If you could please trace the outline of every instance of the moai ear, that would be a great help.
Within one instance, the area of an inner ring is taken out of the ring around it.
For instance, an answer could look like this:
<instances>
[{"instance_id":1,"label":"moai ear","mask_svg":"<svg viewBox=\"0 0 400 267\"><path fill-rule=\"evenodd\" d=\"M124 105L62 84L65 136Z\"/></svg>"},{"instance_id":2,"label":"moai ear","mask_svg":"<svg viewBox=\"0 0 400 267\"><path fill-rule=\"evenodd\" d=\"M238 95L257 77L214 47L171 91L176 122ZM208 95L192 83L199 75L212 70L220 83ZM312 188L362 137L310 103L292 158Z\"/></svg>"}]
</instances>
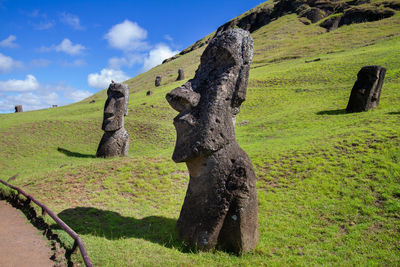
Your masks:
<instances>
[{"instance_id":1,"label":"moai ear","mask_svg":"<svg viewBox=\"0 0 400 267\"><path fill-rule=\"evenodd\" d=\"M128 85L124 84L121 85L124 87L125 93L125 109L124 116L127 116L128 115L128 111L129 97L129 89Z\"/></svg>"},{"instance_id":2,"label":"moai ear","mask_svg":"<svg viewBox=\"0 0 400 267\"><path fill-rule=\"evenodd\" d=\"M239 112L241 104L245 101L248 81L250 66L252 61L253 51L253 39L249 36L242 39L241 54L243 54L239 58L243 60L236 83L235 91L233 93L232 101L231 106L233 109L233 114L235 115Z\"/></svg>"}]
</instances>

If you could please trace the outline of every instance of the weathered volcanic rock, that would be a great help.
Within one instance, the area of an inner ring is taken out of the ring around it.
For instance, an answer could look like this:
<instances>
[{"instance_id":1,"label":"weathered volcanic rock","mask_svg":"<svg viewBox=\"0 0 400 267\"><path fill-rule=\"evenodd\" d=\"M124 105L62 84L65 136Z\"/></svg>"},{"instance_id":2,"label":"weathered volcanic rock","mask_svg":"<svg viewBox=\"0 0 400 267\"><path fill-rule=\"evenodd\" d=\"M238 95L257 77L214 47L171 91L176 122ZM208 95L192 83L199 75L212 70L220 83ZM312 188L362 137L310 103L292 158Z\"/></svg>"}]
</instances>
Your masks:
<instances>
[{"instance_id":1,"label":"weathered volcanic rock","mask_svg":"<svg viewBox=\"0 0 400 267\"><path fill-rule=\"evenodd\" d=\"M203 250L218 248L240 254L254 249L258 241L258 208L257 203L256 180L252 165L247 155L239 146L236 141L233 121L240 108L241 103L245 100L247 84L253 49L253 41L248 32L241 29L235 29L221 32L212 39L201 57L201 62L194 78L167 94L166 98L172 107L180 113L173 119L177 134L176 146L172 157L175 162L186 162L190 175L189 185L177 225L181 238L188 244L196 248Z\"/></svg>"},{"instance_id":2,"label":"weathered volcanic rock","mask_svg":"<svg viewBox=\"0 0 400 267\"><path fill-rule=\"evenodd\" d=\"M184 77L184 72L182 68L179 68L178 70L178 74L177 81L182 80L186 77Z\"/></svg>"},{"instance_id":3,"label":"weathered volcanic rock","mask_svg":"<svg viewBox=\"0 0 400 267\"><path fill-rule=\"evenodd\" d=\"M378 106L382 87L386 71L386 69L380 66L366 66L361 69L357 75L357 79L352 89L348 104L346 110L348 113L365 111L369 110Z\"/></svg>"},{"instance_id":4,"label":"weathered volcanic rock","mask_svg":"<svg viewBox=\"0 0 400 267\"><path fill-rule=\"evenodd\" d=\"M23 112L23 110L22 105L16 105L15 108L15 113L22 112Z\"/></svg>"},{"instance_id":5,"label":"weathered volcanic rock","mask_svg":"<svg viewBox=\"0 0 400 267\"><path fill-rule=\"evenodd\" d=\"M153 94L154 93L150 90L149 90L146 92L146 96L149 96Z\"/></svg>"},{"instance_id":6,"label":"weathered volcanic rock","mask_svg":"<svg viewBox=\"0 0 400 267\"><path fill-rule=\"evenodd\" d=\"M161 85L162 77L160 76L156 76L155 81L155 86L157 87Z\"/></svg>"},{"instance_id":7,"label":"weathered volcanic rock","mask_svg":"<svg viewBox=\"0 0 400 267\"><path fill-rule=\"evenodd\" d=\"M105 103L103 123L102 124L102 128L105 132L100 142L96 155L98 157L126 156L128 154L129 144L129 136L124 127L124 118L128 113L129 89L128 85L119 83L112 82L107 91L108 98Z\"/></svg>"},{"instance_id":8,"label":"weathered volcanic rock","mask_svg":"<svg viewBox=\"0 0 400 267\"><path fill-rule=\"evenodd\" d=\"M107 157L124 156L128 156L129 144L129 136L125 128L121 128L116 131L105 131L99 145L96 155L98 157Z\"/></svg>"}]
</instances>

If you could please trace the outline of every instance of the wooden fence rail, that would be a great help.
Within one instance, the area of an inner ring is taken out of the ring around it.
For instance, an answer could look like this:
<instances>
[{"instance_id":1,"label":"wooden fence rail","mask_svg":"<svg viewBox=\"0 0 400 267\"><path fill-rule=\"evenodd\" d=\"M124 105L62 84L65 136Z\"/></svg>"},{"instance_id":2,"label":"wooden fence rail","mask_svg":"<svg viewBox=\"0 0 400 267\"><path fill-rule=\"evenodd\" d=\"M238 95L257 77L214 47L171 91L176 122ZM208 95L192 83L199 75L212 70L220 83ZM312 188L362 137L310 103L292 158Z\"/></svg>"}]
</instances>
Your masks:
<instances>
[{"instance_id":1,"label":"wooden fence rail","mask_svg":"<svg viewBox=\"0 0 400 267\"><path fill-rule=\"evenodd\" d=\"M84 246L84 244L82 240L78 234L74 231L64 222L52 211L46 206L37 200L32 196L28 194L21 189L6 182L1 179L0 178L0 182L6 186L11 188L15 190L19 193L23 195L28 199L38 205L42 210L43 214L47 213L56 223L74 239L74 244L72 250L73 251L75 251L78 246L79 248L84 262L87 267L93 267L93 265L87 252ZM15 177L15 176L10 178L10 179Z\"/></svg>"}]
</instances>

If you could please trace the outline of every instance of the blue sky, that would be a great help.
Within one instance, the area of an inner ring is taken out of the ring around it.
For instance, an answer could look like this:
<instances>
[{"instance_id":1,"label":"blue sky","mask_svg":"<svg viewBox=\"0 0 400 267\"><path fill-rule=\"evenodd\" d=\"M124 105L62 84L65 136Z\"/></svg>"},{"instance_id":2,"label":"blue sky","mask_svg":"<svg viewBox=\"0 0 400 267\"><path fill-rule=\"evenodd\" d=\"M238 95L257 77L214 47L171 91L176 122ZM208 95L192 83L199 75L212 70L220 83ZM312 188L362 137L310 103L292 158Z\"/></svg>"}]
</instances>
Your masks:
<instances>
[{"instance_id":1,"label":"blue sky","mask_svg":"<svg viewBox=\"0 0 400 267\"><path fill-rule=\"evenodd\" d=\"M78 101L106 88L111 79L121 81L131 78L161 63L163 59L170 57L203 37L216 30L219 26L262 2L261 0L253 0L151 1L87 1L83 0L55 1L46 1L0 0L0 113L14 112L14 105L23 104L24 111L51 107L52 104L63 105Z\"/></svg>"}]
</instances>

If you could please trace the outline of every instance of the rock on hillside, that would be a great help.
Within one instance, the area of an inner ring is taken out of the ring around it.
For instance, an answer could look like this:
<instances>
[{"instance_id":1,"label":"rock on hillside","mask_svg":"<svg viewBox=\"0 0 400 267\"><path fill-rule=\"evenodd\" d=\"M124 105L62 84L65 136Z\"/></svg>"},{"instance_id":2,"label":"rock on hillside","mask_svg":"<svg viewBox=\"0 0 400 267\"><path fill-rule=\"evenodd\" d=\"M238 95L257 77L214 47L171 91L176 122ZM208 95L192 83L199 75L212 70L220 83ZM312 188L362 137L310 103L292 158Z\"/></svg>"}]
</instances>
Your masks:
<instances>
[{"instance_id":1,"label":"rock on hillside","mask_svg":"<svg viewBox=\"0 0 400 267\"><path fill-rule=\"evenodd\" d=\"M400 0L375 1L373 0L274 0L270 0L254 8L240 16L224 24L218 28L217 33L229 29L238 27L252 32L268 24L272 21L287 14L294 13L298 15L300 21L307 25L313 23L317 23L328 31L334 30L341 26L356 23L379 20L393 16L400 8ZM212 36L209 36L198 41L178 54L170 58L166 59L163 63L168 62L205 45L207 45Z\"/></svg>"},{"instance_id":2,"label":"rock on hillside","mask_svg":"<svg viewBox=\"0 0 400 267\"><path fill-rule=\"evenodd\" d=\"M344 25L369 21L374 21L393 16L396 10L400 10L400 1L396 0L371 3L371 0L350 0L345 1L339 0L275 0L273 5L265 5L248 14L230 21L218 28L217 32L235 27L239 27L250 31L251 32L267 24L271 21L289 13L294 13L298 14L299 18L303 23L307 24L320 22L320 26L328 30L332 30Z\"/></svg>"}]
</instances>

